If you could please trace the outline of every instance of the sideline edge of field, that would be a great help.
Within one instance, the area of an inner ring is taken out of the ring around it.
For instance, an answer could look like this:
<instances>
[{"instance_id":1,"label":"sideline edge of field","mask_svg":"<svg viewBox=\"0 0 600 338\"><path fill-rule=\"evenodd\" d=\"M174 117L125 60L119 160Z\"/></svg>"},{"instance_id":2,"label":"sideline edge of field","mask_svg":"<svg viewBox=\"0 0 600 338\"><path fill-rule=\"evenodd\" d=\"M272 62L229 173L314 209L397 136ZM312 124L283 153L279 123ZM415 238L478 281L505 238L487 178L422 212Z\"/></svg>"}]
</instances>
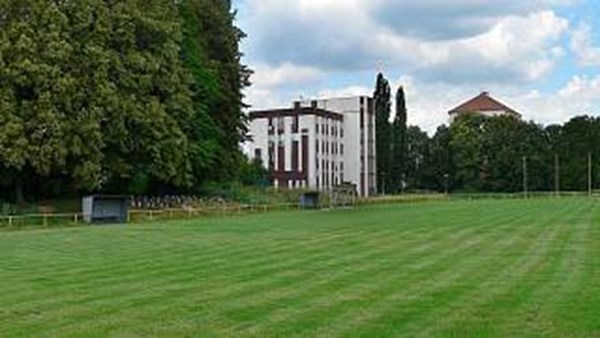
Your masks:
<instances>
[{"instance_id":1,"label":"sideline edge of field","mask_svg":"<svg viewBox=\"0 0 600 338\"><path fill-rule=\"evenodd\" d=\"M288 203L286 204L230 204L210 206L201 208L187 208L152 210L130 210L128 214L128 224L140 224L161 221L170 221L216 217L227 217L247 215L277 211L301 210L301 205L297 203ZM591 195L586 193L570 192L564 192L559 195L552 193L534 193L526 195L522 193L506 194L414 194L387 196L382 196L358 199L356 204L350 208L359 208L387 204L398 204L468 200L476 201L481 200L531 199L572 197L600 197L599 193ZM83 221L83 217L81 213L62 214L40 214L9 216L0 216L0 232L5 231L70 228L75 227L90 226ZM318 210L344 209L344 207L334 207L326 203Z\"/></svg>"}]
</instances>

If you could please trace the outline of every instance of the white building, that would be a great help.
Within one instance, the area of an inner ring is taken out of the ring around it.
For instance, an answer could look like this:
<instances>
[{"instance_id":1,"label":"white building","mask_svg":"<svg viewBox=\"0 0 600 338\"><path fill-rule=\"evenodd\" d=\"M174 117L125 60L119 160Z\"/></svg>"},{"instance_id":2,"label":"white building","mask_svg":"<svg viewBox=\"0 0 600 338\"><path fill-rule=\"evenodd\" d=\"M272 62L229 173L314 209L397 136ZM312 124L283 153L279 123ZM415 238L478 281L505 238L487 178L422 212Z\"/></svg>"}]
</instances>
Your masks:
<instances>
[{"instance_id":1,"label":"white building","mask_svg":"<svg viewBox=\"0 0 600 338\"><path fill-rule=\"evenodd\" d=\"M260 159L271 172L276 187L303 188L326 191L341 183L355 183L361 196L368 196L376 194L375 120L372 98L364 96L354 97L295 102L292 108L250 112L250 135L252 139L249 150L254 157Z\"/></svg>"}]
</instances>

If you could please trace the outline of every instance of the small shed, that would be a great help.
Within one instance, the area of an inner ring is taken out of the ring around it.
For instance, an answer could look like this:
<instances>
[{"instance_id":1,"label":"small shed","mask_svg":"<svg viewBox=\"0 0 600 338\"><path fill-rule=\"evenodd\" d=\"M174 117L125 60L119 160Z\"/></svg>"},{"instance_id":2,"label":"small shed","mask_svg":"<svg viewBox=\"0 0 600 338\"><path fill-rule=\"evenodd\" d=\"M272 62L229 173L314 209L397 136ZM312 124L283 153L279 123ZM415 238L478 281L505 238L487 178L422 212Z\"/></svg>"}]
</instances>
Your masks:
<instances>
[{"instance_id":1,"label":"small shed","mask_svg":"<svg viewBox=\"0 0 600 338\"><path fill-rule=\"evenodd\" d=\"M320 202L319 198L320 196L319 192L304 192L300 197L300 204L303 209L318 209L320 206Z\"/></svg>"},{"instance_id":2,"label":"small shed","mask_svg":"<svg viewBox=\"0 0 600 338\"><path fill-rule=\"evenodd\" d=\"M95 195L82 198L82 206L83 218L85 222L92 224L123 223L127 223L128 216L129 198L125 196L110 196Z\"/></svg>"}]
</instances>

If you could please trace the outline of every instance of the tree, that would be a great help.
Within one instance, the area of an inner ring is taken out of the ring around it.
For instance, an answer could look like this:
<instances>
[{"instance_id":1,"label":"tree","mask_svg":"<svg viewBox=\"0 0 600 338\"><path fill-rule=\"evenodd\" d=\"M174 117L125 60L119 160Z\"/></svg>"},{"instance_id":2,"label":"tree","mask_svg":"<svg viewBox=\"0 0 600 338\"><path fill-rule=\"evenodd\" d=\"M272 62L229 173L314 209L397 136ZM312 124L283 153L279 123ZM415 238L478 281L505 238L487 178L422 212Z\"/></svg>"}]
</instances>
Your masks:
<instances>
[{"instance_id":1,"label":"tree","mask_svg":"<svg viewBox=\"0 0 600 338\"><path fill-rule=\"evenodd\" d=\"M0 40L1 79L0 83L1 131L0 147L2 168L14 176L17 198L21 199L20 182L33 177L71 177L76 188L88 190L96 190L112 186L122 187L122 182L130 180L137 175L146 175L159 185L185 187L191 185L190 147L186 132L192 128L193 108L189 74L180 59L181 29L176 4L159 0L118 2L91 0L52 2L37 0L3 1Z\"/></svg>"},{"instance_id":2,"label":"tree","mask_svg":"<svg viewBox=\"0 0 600 338\"><path fill-rule=\"evenodd\" d=\"M427 133L423 131L417 126L410 126L407 130L407 143L406 164L405 168L407 188L411 190L419 190L427 188L427 182L426 180L429 175L430 168L427 166L429 155L429 139Z\"/></svg>"},{"instance_id":3,"label":"tree","mask_svg":"<svg viewBox=\"0 0 600 338\"><path fill-rule=\"evenodd\" d=\"M426 167L429 168L427 176L425 180L425 185L427 189L439 191L441 192L453 188L452 180L454 176L454 171L453 156L450 145L451 139L450 129L445 124L437 128L436 132L429 142L429 156L426 160Z\"/></svg>"},{"instance_id":4,"label":"tree","mask_svg":"<svg viewBox=\"0 0 600 338\"><path fill-rule=\"evenodd\" d=\"M3 4L0 24L0 162L14 184L16 200L21 203L24 199L23 184L32 175L48 176L64 167L67 155L67 147L64 136L68 129L66 116L61 108L62 98L71 86L69 76L62 72L68 64L71 51L67 37L68 21L56 4L33 0L24 1L8 1Z\"/></svg>"},{"instance_id":5,"label":"tree","mask_svg":"<svg viewBox=\"0 0 600 338\"><path fill-rule=\"evenodd\" d=\"M482 188L481 179L484 174L484 166L483 141L484 139L483 126L486 117L474 114L465 114L454 121L450 127L451 138L450 143L450 147L456 168L454 177L454 181L458 188L470 191L480 191Z\"/></svg>"},{"instance_id":6,"label":"tree","mask_svg":"<svg viewBox=\"0 0 600 338\"><path fill-rule=\"evenodd\" d=\"M250 85L249 79L252 72L241 62L242 54L239 49L239 43L246 35L234 24L235 12L231 11L230 1L212 0L184 0L181 4L181 10L186 29L186 41L183 52L184 57L194 76L196 93L206 105L207 110L212 118L212 122L204 117L198 122L207 127L213 122L216 126L216 143L202 143L199 149L208 154L216 150L216 154L212 159L211 173L205 172L206 176L212 179L227 180L234 179L244 158L239 147L239 142L245 140L248 129L246 116L242 110L245 106L243 102L243 89Z\"/></svg>"},{"instance_id":7,"label":"tree","mask_svg":"<svg viewBox=\"0 0 600 338\"><path fill-rule=\"evenodd\" d=\"M592 154L593 164L594 181L597 182L600 178L597 163L600 158L600 119L588 116L579 116L573 118L562 127L559 139L559 153L561 161L561 189L569 191L578 191L587 190L588 158L588 154Z\"/></svg>"},{"instance_id":8,"label":"tree","mask_svg":"<svg viewBox=\"0 0 600 338\"><path fill-rule=\"evenodd\" d=\"M389 122L391 106L391 91L389 83L383 74L379 73L377 77L376 88L374 94L374 105L376 124L376 148L377 168L376 172L377 176L377 188L380 193L386 193L386 189L389 189L392 175L390 163L391 161L391 127Z\"/></svg>"},{"instance_id":9,"label":"tree","mask_svg":"<svg viewBox=\"0 0 600 338\"><path fill-rule=\"evenodd\" d=\"M408 149L407 144L407 110L404 89L401 85L396 92L396 113L392 127L392 157L390 165L390 189L394 192L398 192L402 190L406 173L406 158Z\"/></svg>"}]
</instances>

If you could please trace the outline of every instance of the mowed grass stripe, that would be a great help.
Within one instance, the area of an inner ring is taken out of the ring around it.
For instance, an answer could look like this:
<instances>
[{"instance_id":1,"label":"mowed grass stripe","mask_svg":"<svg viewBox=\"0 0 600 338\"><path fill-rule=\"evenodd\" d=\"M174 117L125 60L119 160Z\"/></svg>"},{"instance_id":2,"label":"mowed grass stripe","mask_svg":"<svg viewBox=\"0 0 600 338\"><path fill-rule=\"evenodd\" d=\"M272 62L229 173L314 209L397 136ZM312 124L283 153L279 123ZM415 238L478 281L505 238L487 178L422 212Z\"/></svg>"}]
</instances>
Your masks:
<instances>
[{"instance_id":1,"label":"mowed grass stripe","mask_svg":"<svg viewBox=\"0 0 600 338\"><path fill-rule=\"evenodd\" d=\"M594 221L599 212L598 203L588 203L585 212L578 213L579 217L565 222L571 233L556 245L556 249L561 251L561 259L553 269L548 269L545 274L539 273L533 281L536 282L540 279L544 282L536 284L529 297L511 309L505 308L502 322L503 332L520 332L527 335L533 335L540 332L551 335L569 336L581 336L585 330L571 325L561 325L555 318L574 317L572 309L577 308L579 304L586 303L591 300L576 295L598 283L588 283L593 279L586 276L587 254L600 244L596 235L594 243L594 231L600 223ZM497 308L495 302L489 302L484 305L484 309ZM472 324L491 326L492 323L476 322ZM596 330L600 330L600 325L596 324ZM564 321L563 324L569 324L571 321Z\"/></svg>"},{"instance_id":2,"label":"mowed grass stripe","mask_svg":"<svg viewBox=\"0 0 600 338\"><path fill-rule=\"evenodd\" d=\"M228 257L236 256L241 253L253 254L257 253L257 243L248 243L244 246L233 249L229 246L224 248L216 255L212 252L198 255L198 248L189 249L185 252L177 251L168 251L166 255L157 250L150 254L146 251L143 257L127 256L123 264L114 264L98 269L88 267L76 270L71 270L67 267L55 273L50 270L51 275L44 278L49 279L55 279L55 284L60 284L64 287L73 284L78 290L67 290L68 292L79 291L87 286L87 289L92 288L100 282L110 285L114 285L115 279L121 284L127 284L138 280L141 274L151 282L157 277L167 277L177 272L182 272L181 265L167 264L180 259L192 257L194 261L202 261L201 265L193 265L188 269L196 270L220 264ZM308 247L313 247L321 242L336 239L322 236L317 240L301 244ZM281 244L279 248L274 248L273 255L279 251L283 252L289 250L289 244ZM87 276L87 285L73 276ZM20 299L17 301L27 301L27 299ZM157 269L161 266L165 269ZM13 296L19 295L13 292ZM47 272L41 270L42 274Z\"/></svg>"},{"instance_id":3,"label":"mowed grass stripe","mask_svg":"<svg viewBox=\"0 0 600 338\"><path fill-rule=\"evenodd\" d=\"M99 270L100 271L109 273L112 272L118 276L119 276L124 272L136 274L138 271L131 269L128 265L135 266L141 270L145 270L149 267L144 266L142 262L139 257L129 257L131 256L125 258L120 266L126 265L126 266L119 271L109 269ZM150 258L147 260L156 263L157 260L164 260L173 259L169 255L166 259L164 255L159 255L159 257L154 257L157 255L153 255L154 258ZM236 252L231 251L231 249L227 247L228 248L223 249L223 255L219 255L219 258L224 258L225 255L233 256ZM253 243L247 251L255 255L257 251L255 247L257 243ZM74 273L81 274L87 274L96 272L89 269L82 271L77 271ZM313 247L320 243L309 242L311 243L302 243L309 247ZM286 243L281 245L284 247L284 251L289 251L290 245ZM182 255L189 256L192 252L184 252L186 253L181 253ZM95 280L104 276L94 275ZM323 238L322 233L319 240ZM213 253L209 254L212 255Z\"/></svg>"},{"instance_id":4,"label":"mowed grass stripe","mask_svg":"<svg viewBox=\"0 0 600 338\"><path fill-rule=\"evenodd\" d=\"M128 299L126 297L125 299L121 298L119 303L115 304L114 303L114 307L118 307L117 308L121 307L121 302L127 302ZM164 296L165 297L172 298L176 295L172 294L168 294L164 295L162 293L159 297L159 298ZM140 295L133 295L130 297L136 298ZM381 238L388 236L387 232L386 234L380 236L383 237ZM181 282L180 280L176 280L172 282ZM299 262L300 265L302 265L305 263L303 262ZM152 301L148 300L146 301L150 301L150 302ZM186 297L187 299L187 296L183 296Z\"/></svg>"},{"instance_id":5,"label":"mowed grass stripe","mask_svg":"<svg viewBox=\"0 0 600 338\"><path fill-rule=\"evenodd\" d=\"M422 314L418 320L411 322L408 331L420 332L423 336L438 335L438 326L443 326L447 323L466 316L475 319L483 313L477 313L475 308L491 299L497 301L497 312L504 306L502 296L510 294L516 290L523 291L523 296L531 291L532 286L528 280L532 273L538 269L550 257L555 245L555 240L559 239L567 230L563 222L555 222L552 227L546 222L536 222L535 227L543 231L541 236L530 242L525 251L510 253L511 255L520 258L515 263L500 266L495 262L490 262L490 265L497 267L491 277L484 280L477 279L469 280L467 285L477 285L462 293L456 292L450 288L446 293L453 295L447 303L426 314ZM480 327L473 325L470 332L475 335L495 335L499 334L486 326ZM586 205L573 204L562 211L563 216L581 211ZM460 335L465 333L461 332L445 332L450 335L456 334ZM471 304L464 308L463 304ZM421 328L428 328L424 332ZM445 334L442 329L441 335Z\"/></svg>"},{"instance_id":6,"label":"mowed grass stripe","mask_svg":"<svg viewBox=\"0 0 600 338\"><path fill-rule=\"evenodd\" d=\"M508 265L497 270L493 277L479 282L478 287L470 290L444 307L430 314L411 324L415 327L426 327L430 329L421 332L422 336L447 335L459 335L464 334L460 325L463 319L470 318L475 322L479 319L487 317L483 310L486 304L494 303L494 312L510 311L516 309L523 302L530 297L535 288L543 286L544 281L535 278L536 274L546 270L556 269L558 262L561 258L561 250L555 250L557 243L570 236L570 231L564 223L554 227L540 227L546 231L544 235L536 239L516 264ZM497 327L493 329L484 323L483 325L474 325L470 328L475 335L494 335L503 336ZM445 330L440 328L448 325L448 323L454 323L454 330ZM468 309L458 305L465 303L472 304ZM520 332L506 332L505 334L512 336ZM495 325L500 326L496 321Z\"/></svg>"},{"instance_id":7,"label":"mowed grass stripe","mask_svg":"<svg viewBox=\"0 0 600 338\"><path fill-rule=\"evenodd\" d=\"M110 291L112 292L108 292L111 294L116 297L120 295L118 294L114 294L114 292ZM131 290L126 290L128 292ZM133 291L132 289L131 291Z\"/></svg>"},{"instance_id":8,"label":"mowed grass stripe","mask_svg":"<svg viewBox=\"0 0 600 338\"><path fill-rule=\"evenodd\" d=\"M131 294L135 289L139 289L141 287L149 287L151 286L146 284L144 285L136 285L134 284L129 288L122 290L123 294ZM110 297L109 299L114 298L120 296L120 294L119 293L115 293L113 288L110 289L106 291L106 295ZM161 276L159 275L167 276L170 274L166 271L159 271L154 273L156 275ZM59 299L54 299L52 300L56 303L60 303L62 301ZM107 281L102 281L109 284L106 285L114 285ZM36 308L40 308L40 304L35 304ZM115 288L120 288L120 285L116 285ZM118 273L116 278L120 278ZM50 309L44 309L47 310L52 310ZM319 237L322 238L322 236ZM316 243L311 243L314 244Z\"/></svg>"},{"instance_id":9,"label":"mowed grass stripe","mask_svg":"<svg viewBox=\"0 0 600 338\"><path fill-rule=\"evenodd\" d=\"M478 249L483 242L497 247L484 253L479 253L478 257L494 256L508 246L512 241L500 242L496 239L503 237L505 233L513 233L518 222L510 217L505 218L493 216L507 223L509 227L490 227L475 241L470 241L473 245L438 263L429 261L426 256L422 258L423 263L421 269L408 271L398 276L397 281L392 280L388 285L380 285L369 294L368 302L352 307L344 304L336 309L325 309L320 316L314 315L315 320L321 320L334 314L335 318L328 323L330 330L323 330L319 332L326 336L332 332L355 333L355 327L361 327L380 320L385 320L386 311L395 303L409 301L403 305L407 308L415 305L410 301L426 298L428 292L435 290L439 283L436 281L450 282L464 278L464 276L482 268L478 266L461 264L470 249Z\"/></svg>"},{"instance_id":10,"label":"mowed grass stripe","mask_svg":"<svg viewBox=\"0 0 600 338\"><path fill-rule=\"evenodd\" d=\"M335 336L362 335L366 336L432 334L511 335L519 328L533 335L559 335L574 328L580 337L598 334L599 287L597 282L600 263L597 199L562 199L558 200L460 201L378 206L363 209L322 212L282 212L203 221L172 222L131 227L0 233L0 289L9 291L0 294L0 330L3 336L218 336L310 335Z\"/></svg>"},{"instance_id":11,"label":"mowed grass stripe","mask_svg":"<svg viewBox=\"0 0 600 338\"><path fill-rule=\"evenodd\" d=\"M402 266L417 261L429 261L433 264L445 265L463 251L477 243L464 241L471 237L475 229L466 227L452 234L450 239L448 234L441 233L430 240L421 242L425 250L419 250L415 252L396 246L393 251L387 250L385 254L373 257L374 261L368 266L369 270L360 270L347 273L334 280L324 280L314 285L304 285L300 295L292 294L304 302L296 302L292 312L286 309L282 309L277 313L270 313L264 317L266 321L263 326L275 327L279 321L283 327L293 327L289 322L290 318L302 322L303 315L309 314L320 319L327 318L327 313L320 313L325 312L333 313L333 311L319 311L339 305L343 306L337 296L352 292L356 293L355 298L360 300L364 298L363 294L368 294L374 290L382 288L382 283L390 280L393 284L398 273L402 273ZM495 223L490 221L486 224L490 228L498 227L501 222ZM332 284L327 288L323 288L322 284ZM457 231L453 227L450 231ZM303 296L306 294L311 297ZM518 218L519 215L513 217Z\"/></svg>"}]
</instances>

